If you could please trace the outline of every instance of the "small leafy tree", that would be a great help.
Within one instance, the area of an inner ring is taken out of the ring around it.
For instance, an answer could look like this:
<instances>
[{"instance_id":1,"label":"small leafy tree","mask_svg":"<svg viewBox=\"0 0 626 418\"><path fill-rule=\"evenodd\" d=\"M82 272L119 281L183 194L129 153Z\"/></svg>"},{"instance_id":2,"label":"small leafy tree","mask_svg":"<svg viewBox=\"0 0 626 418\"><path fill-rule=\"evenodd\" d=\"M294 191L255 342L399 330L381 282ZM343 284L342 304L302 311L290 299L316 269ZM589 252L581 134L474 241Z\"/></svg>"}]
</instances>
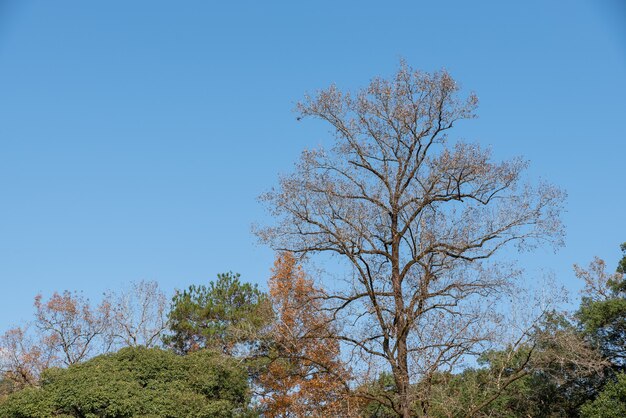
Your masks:
<instances>
[{"instance_id":1,"label":"small leafy tree","mask_svg":"<svg viewBox=\"0 0 626 418\"><path fill-rule=\"evenodd\" d=\"M169 317L171 334L164 337L165 342L177 352L184 354L204 348L217 349L228 355L237 354L238 350L249 350L254 348L258 341L259 333L268 323L271 317L271 308L267 296L254 285L241 282L237 273L219 274L216 282L211 282L207 285L191 286L186 290L178 291L173 298Z\"/></svg>"}]
</instances>

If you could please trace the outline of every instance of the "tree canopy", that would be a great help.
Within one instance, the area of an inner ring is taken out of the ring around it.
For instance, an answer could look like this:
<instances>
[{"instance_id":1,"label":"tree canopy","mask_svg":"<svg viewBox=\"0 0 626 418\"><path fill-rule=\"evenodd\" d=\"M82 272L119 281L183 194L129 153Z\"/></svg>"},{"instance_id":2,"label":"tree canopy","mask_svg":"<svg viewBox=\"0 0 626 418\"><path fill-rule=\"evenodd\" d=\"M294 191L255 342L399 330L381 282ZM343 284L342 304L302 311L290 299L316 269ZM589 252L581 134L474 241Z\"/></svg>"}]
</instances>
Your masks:
<instances>
[{"instance_id":1,"label":"tree canopy","mask_svg":"<svg viewBox=\"0 0 626 418\"><path fill-rule=\"evenodd\" d=\"M240 281L239 274L227 273L218 275L217 280L205 285L191 286L185 290L177 292L172 301L172 308L169 315L171 333L165 337L165 342L181 354L204 348L214 348L231 355L237 348L250 348L257 339L259 330L270 321L271 309L266 295L255 285Z\"/></svg>"},{"instance_id":2,"label":"tree canopy","mask_svg":"<svg viewBox=\"0 0 626 418\"><path fill-rule=\"evenodd\" d=\"M142 416L149 417L233 417L245 412L250 398L245 371L240 368L236 361L209 351L201 351L182 357L170 352L155 348L128 347L114 354L105 354L80 364L73 365L65 369L53 368L44 372L40 388L29 388L13 394L0 404L0 416L10 418L93 417L113 417L117 418Z\"/></svg>"}]
</instances>

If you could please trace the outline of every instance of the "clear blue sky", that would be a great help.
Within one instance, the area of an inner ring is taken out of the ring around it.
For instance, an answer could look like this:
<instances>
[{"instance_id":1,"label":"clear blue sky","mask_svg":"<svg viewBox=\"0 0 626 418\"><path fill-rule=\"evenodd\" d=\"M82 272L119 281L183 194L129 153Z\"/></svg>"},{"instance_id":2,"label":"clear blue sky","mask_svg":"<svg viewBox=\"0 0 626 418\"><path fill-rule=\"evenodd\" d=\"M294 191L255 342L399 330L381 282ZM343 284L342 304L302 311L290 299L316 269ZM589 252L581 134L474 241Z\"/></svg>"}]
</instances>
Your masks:
<instances>
[{"instance_id":1,"label":"clear blue sky","mask_svg":"<svg viewBox=\"0 0 626 418\"><path fill-rule=\"evenodd\" d=\"M587 263L595 254L606 258L613 267L619 255L618 244L626 239L626 188L623 181L626 152L626 5L620 0L516 1L319 1L315 2L229 1L0 1L0 329L29 318L35 293L79 288L94 299L106 288L115 288L130 280L153 279L169 290L213 279L218 272L233 270L264 287L274 257L270 250L257 245L249 225L266 217L255 196L274 184L278 173L289 171L302 148L314 146L328 137L326 127L311 121L297 122L291 109L304 93L334 83L347 88L364 85L374 75L391 75L402 56L413 66L429 71L446 67L466 89L476 91L481 100L480 119L461 124L454 134L492 146L498 159L522 154L532 162L531 175L548 179L568 190L567 246L555 255L544 249L525 259L530 267L551 269L570 289L578 289L570 269L573 262Z\"/></svg>"}]
</instances>

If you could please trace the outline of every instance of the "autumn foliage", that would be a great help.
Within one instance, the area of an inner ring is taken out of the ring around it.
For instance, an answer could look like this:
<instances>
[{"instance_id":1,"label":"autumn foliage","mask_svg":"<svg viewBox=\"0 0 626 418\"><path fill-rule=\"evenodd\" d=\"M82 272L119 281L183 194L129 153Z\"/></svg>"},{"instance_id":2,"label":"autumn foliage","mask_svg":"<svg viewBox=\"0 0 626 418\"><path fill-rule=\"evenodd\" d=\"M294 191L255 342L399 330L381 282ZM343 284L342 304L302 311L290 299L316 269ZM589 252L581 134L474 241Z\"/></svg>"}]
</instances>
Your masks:
<instances>
[{"instance_id":1,"label":"autumn foliage","mask_svg":"<svg viewBox=\"0 0 626 418\"><path fill-rule=\"evenodd\" d=\"M333 331L328 314L324 312L320 298L323 294L306 275L292 253L282 253L277 257L269 283L269 291L276 317L272 330L273 344L270 363L265 374L261 376L261 383L266 392L262 402L265 416L272 417L299 416L345 416L349 414L349 402L345 397L346 388L345 383L350 375L340 358L340 347L338 341L333 338Z\"/></svg>"},{"instance_id":2,"label":"autumn foliage","mask_svg":"<svg viewBox=\"0 0 626 418\"><path fill-rule=\"evenodd\" d=\"M51 350L59 353L60 361L65 365L76 364L90 357L93 352L107 352L111 342L107 335L111 316L111 307L109 301L104 300L97 307L92 307L89 301L79 294L66 291L60 294L55 292L49 300L44 301L41 295L36 296L34 305L36 310L36 326L39 330L43 338L43 343Z\"/></svg>"},{"instance_id":3,"label":"autumn foliage","mask_svg":"<svg viewBox=\"0 0 626 418\"><path fill-rule=\"evenodd\" d=\"M6 331L0 338L0 370L4 384L0 389L0 395L22 389L26 387L37 385L41 374L50 364L53 358L52 354L45 345L39 344L29 337L27 328L23 327L16 327Z\"/></svg>"}]
</instances>

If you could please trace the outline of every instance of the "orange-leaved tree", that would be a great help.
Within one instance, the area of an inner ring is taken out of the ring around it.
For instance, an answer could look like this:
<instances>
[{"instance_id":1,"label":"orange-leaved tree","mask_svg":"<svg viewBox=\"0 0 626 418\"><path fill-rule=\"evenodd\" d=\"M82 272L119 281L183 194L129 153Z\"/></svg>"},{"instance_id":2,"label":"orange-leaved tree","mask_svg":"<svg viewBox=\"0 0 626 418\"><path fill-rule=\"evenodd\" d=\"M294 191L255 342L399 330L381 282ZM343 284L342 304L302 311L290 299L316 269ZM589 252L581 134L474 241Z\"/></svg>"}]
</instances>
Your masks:
<instances>
[{"instance_id":1,"label":"orange-leaved tree","mask_svg":"<svg viewBox=\"0 0 626 418\"><path fill-rule=\"evenodd\" d=\"M339 342L332 337L334 331L328 314L324 312L321 301L323 293L305 273L292 254L287 251L277 256L269 283L269 291L275 314L275 320L271 331L272 347L270 351L270 361L264 374L260 375L260 383L264 391L262 405L265 416L272 417L350 415L350 405L348 381L349 372L341 360Z\"/></svg>"}]
</instances>

